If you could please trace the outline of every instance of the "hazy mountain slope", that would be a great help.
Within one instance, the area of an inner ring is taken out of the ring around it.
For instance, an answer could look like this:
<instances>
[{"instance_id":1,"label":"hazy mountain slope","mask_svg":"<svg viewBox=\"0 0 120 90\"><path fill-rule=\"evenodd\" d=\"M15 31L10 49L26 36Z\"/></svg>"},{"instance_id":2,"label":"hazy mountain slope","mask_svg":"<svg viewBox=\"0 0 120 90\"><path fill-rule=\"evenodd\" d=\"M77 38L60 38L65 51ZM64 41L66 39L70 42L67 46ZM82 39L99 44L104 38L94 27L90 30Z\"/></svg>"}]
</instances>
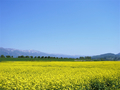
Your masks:
<instances>
[{"instance_id":1,"label":"hazy mountain slope","mask_svg":"<svg viewBox=\"0 0 120 90\"><path fill-rule=\"evenodd\" d=\"M21 55L28 56L26 55L31 56L45 56L58 57L64 57L73 58L77 58L81 56L77 55L73 55L75 56L70 55L58 54L50 54L42 52L35 50L21 50L8 48L4 48L0 47L0 55L4 55L4 56L8 55L12 56L17 57Z\"/></svg>"},{"instance_id":2,"label":"hazy mountain slope","mask_svg":"<svg viewBox=\"0 0 120 90\"><path fill-rule=\"evenodd\" d=\"M28 56L26 55L31 56L46 56L57 57L61 57L74 58L78 58L82 56L80 55L71 55L57 54L50 54L42 52L35 50L21 50L9 48L4 48L0 47L0 55L4 55L4 56L8 55L12 56L17 57L21 55ZM101 59L102 58L106 60L120 60L120 53L116 54L111 53L107 53L105 54L98 55L94 56L91 56L93 60L94 59Z\"/></svg>"},{"instance_id":3,"label":"hazy mountain slope","mask_svg":"<svg viewBox=\"0 0 120 90\"><path fill-rule=\"evenodd\" d=\"M120 53L116 54L119 55L120 55Z\"/></svg>"},{"instance_id":4,"label":"hazy mountain slope","mask_svg":"<svg viewBox=\"0 0 120 90\"><path fill-rule=\"evenodd\" d=\"M0 48L0 55L6 55L4 56L8 55L16 57L21 55L28 56L26 55L31 56L42 56L40 55L45 56L49 54L41 52L40 51L30 50L20 50L8 48Z\"/></svg>"},{"instance_id":5,"label":"hazy mountain slope","mask_svg":"<svg viewBox=\"0 0 120 90\"><path fill-rule=\"evenodd\" d=\"M97 56L92 56L92 59L101 59L102 58L106 60L120 60L120 54L107 53L106 54L96 55Z\"/></svg>"}]
</instances>

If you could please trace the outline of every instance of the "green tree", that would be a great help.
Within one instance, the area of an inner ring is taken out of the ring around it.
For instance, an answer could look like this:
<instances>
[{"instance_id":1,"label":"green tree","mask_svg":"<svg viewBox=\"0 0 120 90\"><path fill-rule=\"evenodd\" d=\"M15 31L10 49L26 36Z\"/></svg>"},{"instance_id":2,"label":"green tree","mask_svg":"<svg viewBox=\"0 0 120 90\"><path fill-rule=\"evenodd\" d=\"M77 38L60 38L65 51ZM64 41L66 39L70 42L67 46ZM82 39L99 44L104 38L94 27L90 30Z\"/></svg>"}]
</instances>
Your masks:
<instances>
[{"instance_id":1,"label":"green tree","mask_svg":"<svg viewBox=\"0 0 120 90\"><path fill-rule=\"evenodd\" d=\"M22 56L21 54L21 58L24 58L23 54Z\"/></svg>"},{"instance_id":2,"label":"green tree","mask_svg":"<svg viewBox=\"0 0 120 90\"><path fill-rule=\"evenodd\" d=\"M37 57L40 58L40 56Z\"/></svg>"},{"instance_id":3,"label":"green tree","mask_svg":"<svg viewBox=\"0 0 120 90\"><path fill-rule=\"evenodd\" d=\"M37 56L33 57L36 58L37 58Z\"/></svg>"},{"instance_id":4,"label":"green tree","mask_svg":"<svg viewBox=\"0 0 120 90\"><path fill-rule=\"evenodd\" d=\"M58 59L58 57L55 58Z\"/></svg>"},{"instance_id":5,"label":"green tree","mask_svg":"<svg viewBox=\"0 0 120 90\"><path fill-rule=\"evenodd\" d=\"M5 58L5 56L3 55L1 55L1 58Z\"/></svg>"},{"instance_id":6,"label":"green tree","mask_svg":"<svg viewBox=\"0 0 120 90\"><path fill-rule=\"evenodd\" d=\"M43 58L44 58L44 56L40 57Z\"/></svg>"},{"instance_id":7,"label":"green tree","mask_svg":"<svg viewBox=\"0 0 120 90\"><path fill-rule=\"evenodd\" d=\"M33 58L33 56L30 56L30 58Z\"/></svg>"},{"instance_id":8,"label":"green tree","mask_svg":"<svg viewBox=\"0 0 120 90\"><path fill-rule=\"evenodd\" d=\"M86 56L85 59L91 59L91 57L90 56Z\"/></svg>"},{"instance_id":9,"label":"green tree","mask_svg":"<svg viewBox=\"0 0 120 90\"><path fill-rule=\"evenodd\" d=\"M53 57L49 57L52 59L53 59Z\"/></svg>"},{"instance_id":10,"label":"green tree","mask_svg":"<svg viewBox=\"0 0 120 90\"><path fill-rule=\"evenodd\" d=\"M49 55L48 58L51 58Z\"/></svg>"},{"instance_id":11,"label":"green tree","mask_svg":"<svg viewBox=\"0 0 120 90\"><path fill-rule=\"evenodd\" d=\"M48 58L46 55L45 58Z\"/></svg>"},{"instance_id":12,"label":"green tree","mask_svg":"<svg viewBox=\"0 0 120 90\"><path fill-rule=\"evenodd\" d=\"M25 58L29 58L29 56L25 56Z\"/></svg>"},{"instance_id":13,"label":"green tree","mask_svg":"<svg viewBox=\"0 0 120 90\"><path fill-rule=\"evenodd\" d=\"M80 57L79 59L84 59L84 57Z\"/></svg>"},{"instance_id":14,"label":"green tree","mask_svg":"<svg viewBox=\"0 0 120 90\"><path fill-rule=\"evenodd\" d=\"M60 58L63 59L63 57Z\"/></svg>"},{"instance_id":15,"label":"green tree","mask_svg":"<svg viewBox=\"0 0 120 90\"><path fill-rule=\"evenodd\" d=\"M10 58L10 55L7 55L6 58Z\"/></svg>"},{"instance_id":16,"label":"green tree","mask_svg":"<svg viewBox=\"0 0 120 90\"><path fill-rule=\"evenodd\" d=\"M21 58L21 56L18 56L18 58Z\"/></svg>"}]
</instances>

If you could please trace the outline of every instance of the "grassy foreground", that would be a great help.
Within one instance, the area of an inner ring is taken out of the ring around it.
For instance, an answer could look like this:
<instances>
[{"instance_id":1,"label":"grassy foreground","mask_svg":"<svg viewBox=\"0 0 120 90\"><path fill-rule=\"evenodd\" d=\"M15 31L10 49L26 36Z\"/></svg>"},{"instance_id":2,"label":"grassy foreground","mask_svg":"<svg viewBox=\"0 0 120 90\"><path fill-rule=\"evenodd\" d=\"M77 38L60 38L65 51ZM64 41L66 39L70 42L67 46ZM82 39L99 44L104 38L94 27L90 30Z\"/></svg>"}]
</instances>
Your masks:
<instances>
[{"instance_id":1,"label":"grassy foreground","mask_svg":"<svg viewBox=\"0 0 120 90\"><path fill-rule=\"evenodd\" d=\"M0 62L0 90L120 90L120 62L118 61L110 61L86 62L72 62L68 61L64 62L54 61L50 62L36 61L11 61L7 62Z\"/></svg>"}]
</instances>

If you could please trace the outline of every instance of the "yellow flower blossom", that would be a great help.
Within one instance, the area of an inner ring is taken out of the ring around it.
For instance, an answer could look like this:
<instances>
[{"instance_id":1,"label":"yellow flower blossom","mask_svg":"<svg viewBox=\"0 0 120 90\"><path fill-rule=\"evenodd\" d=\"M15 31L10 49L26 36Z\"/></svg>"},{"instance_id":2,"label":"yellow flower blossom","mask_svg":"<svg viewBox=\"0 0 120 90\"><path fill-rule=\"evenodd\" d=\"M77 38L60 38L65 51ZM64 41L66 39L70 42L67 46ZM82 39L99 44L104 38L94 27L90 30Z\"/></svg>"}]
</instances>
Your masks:
<instances>
[{"instance_id":1,"label":"yellow flower blossom","mask_svg":"<svg viewBox=\"0 0 120 90\"><path fill-rule=\"evenodd\" d=\"M118 88L120 87L119 82L120 84L120 62L114 61L87 62L56 62L41 62L33 61L35 62L23 61L18 61L14 62L0 62L0 89L10 90L46 90L46 89L50 90L54 89L63 90L79 90L94 89L98 88L102 86L107 88L108 87L112 90L114 90L114 88Z\"/></svg>"}]
</instances>

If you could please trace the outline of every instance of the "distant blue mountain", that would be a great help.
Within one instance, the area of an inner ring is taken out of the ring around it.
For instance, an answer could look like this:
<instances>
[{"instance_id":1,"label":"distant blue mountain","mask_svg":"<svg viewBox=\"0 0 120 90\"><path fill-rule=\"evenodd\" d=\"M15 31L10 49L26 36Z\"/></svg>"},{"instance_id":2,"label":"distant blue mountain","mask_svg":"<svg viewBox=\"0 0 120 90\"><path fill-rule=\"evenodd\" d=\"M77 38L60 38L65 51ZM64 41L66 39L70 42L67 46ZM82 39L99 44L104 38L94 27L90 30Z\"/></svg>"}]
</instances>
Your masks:
<instances>
[{"instance_id":1,"label":"distant blue mountain","mask_svg":"<svg viewBox=\"0 0 120 90\"><path fill-rule=\"evenodd\" d=\"M92 56L92 59L102 59L100 58L107 60L120 60L120 53L116 54L110 53L105 53L107 54L95 55L97 56Z\"/></svg>"},{"instance_id":2,"label":"distant blue mountain","mask_svg":"<svg viewBox=\"0 0 120 90\"><path fill-rule=\"evenodd\" d=\"M35 50L21 50L9 48L4 48L0 47L0 55L5 55L3 56L9 55L15 57L22 56L20 55L29 56L45 56L58 57L63 57L74 58L78 58L81 56L77 55L71 55L57 54L50 54L42 52Z\"/></svg>"},{"instance_id":3,"label":"distant blue mountain","mask_svg":"<svg viewBox=\"0 0 120 90\"><path fill-rule=\"evenodd\" d=\"M21 50L9 48L4 48L0 47L0 55L5 55L3 56L9 55L15 57L22 56L20 55L27 56L46 56L57 57L61 57L74 58L85 57L81 55L71 55L57 54L50 54L42 52L35 50ZM94 56L91 56L93 60L94 59L102 59L100 58L107 60L120 60L120 53L116 54L111 53L107 53L105 54L98 55Z\"/></svg>"},{"instance_id":4,"label":"distant blue mountain","mask_svg":"<svg viewBox=\"0 0 120 90\"><path fill-rule=\"evenodd\" d=\"M116 54L119 55L120 55L120 53Z\"/></svg>"}]
</instances>

